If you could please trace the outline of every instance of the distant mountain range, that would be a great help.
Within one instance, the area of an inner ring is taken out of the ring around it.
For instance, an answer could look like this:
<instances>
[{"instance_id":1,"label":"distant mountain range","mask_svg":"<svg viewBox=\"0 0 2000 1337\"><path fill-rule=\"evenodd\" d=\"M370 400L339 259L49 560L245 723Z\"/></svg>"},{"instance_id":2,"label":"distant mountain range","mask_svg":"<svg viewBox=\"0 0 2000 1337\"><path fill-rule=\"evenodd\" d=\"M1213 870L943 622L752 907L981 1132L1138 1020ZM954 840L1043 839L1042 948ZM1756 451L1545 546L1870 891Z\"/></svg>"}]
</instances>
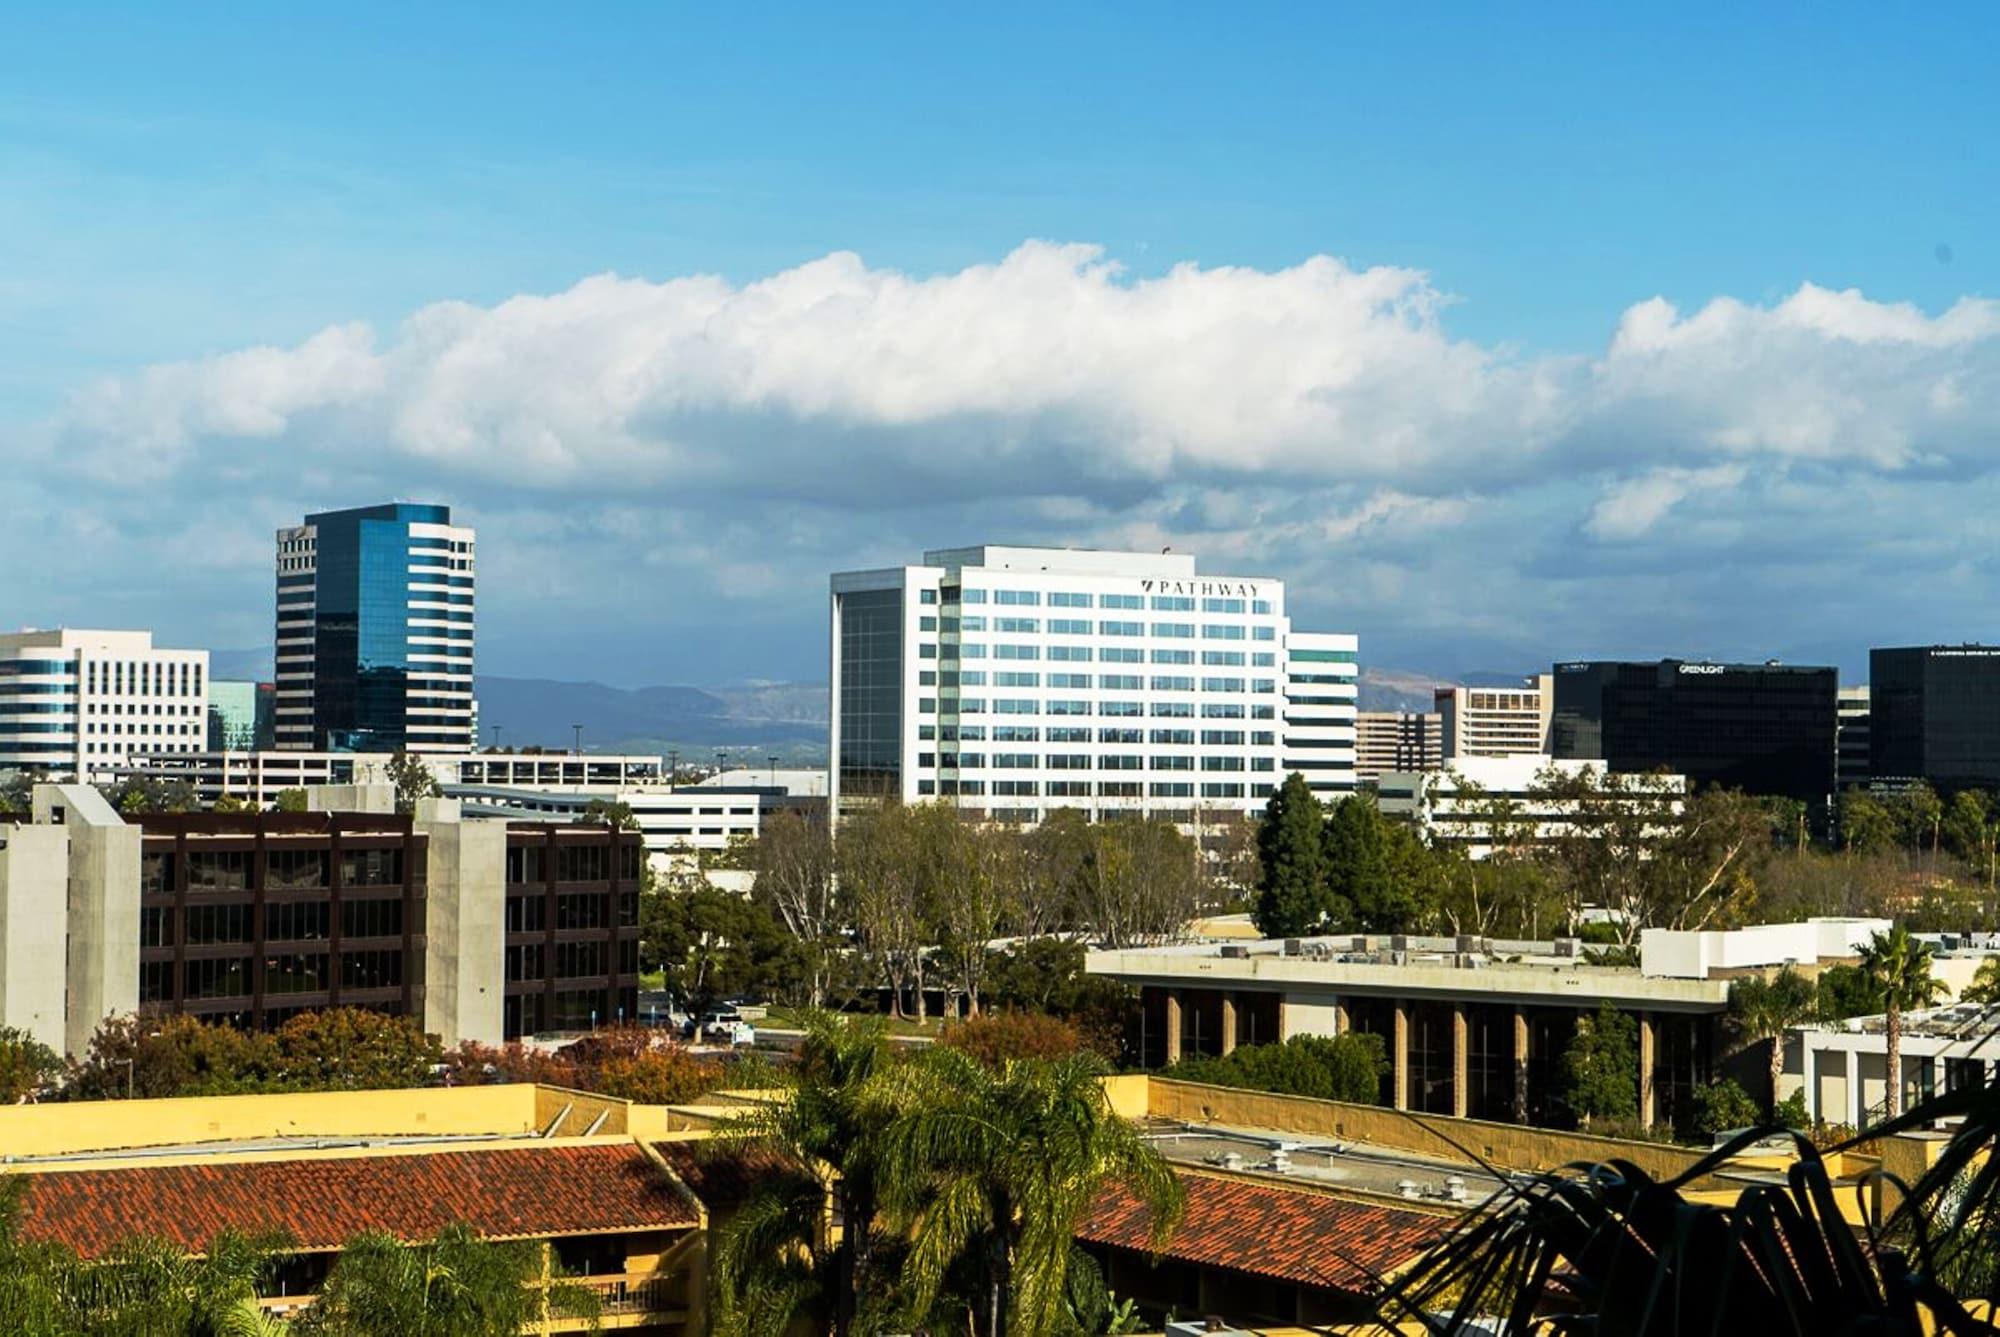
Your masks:
<instances>
[{"instance_id":1,"label":"distant mountain range","mask_svg":"<svg viewBox=\"0 0 2000 1337\"><path fill-rule=\"evenodd\" d=\"M676 751L689 761L711 761L714 751L725 750L732 760L761 764L775 754L782 765L823 764L826 751L828 691L825 683L754 682L719 686L652 686L627 690L598 683L481 675L475 685L481 713L481 745L500 744L568 749L578 724L586 752L663 755ZM1358 706L1364 710L1431 710L1437 686L1512 686L1523 680L1520 673L1478 672L1451 677L1403 669L1363 666L1359 677ZM269 651L219 651L210 656L216 678L270 678Z\"/></svg>"},{"instance_id":2,"label":"distant mountain range","mask_svg":"<svg viewBox=\"0 0 2000 1337\"><path fill-rule=\"evenodd\" d=\"M1451 677L1408 670L1363 665L1359 673L1358 708L1365 711L1429 711L1435 708L1434 691L1440 687L1518 687L1528 674L1479 671Z\"/></svg>"}]
</instances>

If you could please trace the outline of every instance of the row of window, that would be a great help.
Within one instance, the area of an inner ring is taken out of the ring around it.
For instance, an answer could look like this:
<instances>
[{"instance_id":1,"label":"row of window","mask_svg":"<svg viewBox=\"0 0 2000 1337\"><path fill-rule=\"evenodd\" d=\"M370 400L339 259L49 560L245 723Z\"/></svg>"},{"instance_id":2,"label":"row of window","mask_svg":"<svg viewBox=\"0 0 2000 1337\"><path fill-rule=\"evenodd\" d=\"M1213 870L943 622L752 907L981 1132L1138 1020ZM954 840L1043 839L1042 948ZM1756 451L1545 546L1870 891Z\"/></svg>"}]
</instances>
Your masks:
<instances>
[{"instance_id":1,"label":"row of window","mask_svg":"<svg viewBox=\"0 0 2000 1337\"><path fill-rule=\"evenodd\" d=\"M257 959L240 956L186 960L182 965L181 999L188 1001L252 996ZM282 952L263 957L263 990L268 996L329 992L335 987L335 958L326 952ZM347 991L402 987L404 974L404 953L396 949L366 949L338 954L338 987ZM143 1003L171 1002L175 997L173 960L141 962L138 999Z\"/></svg>"},{"instance_id":2,"label":"row of window","mask_svg":"<svg viewBox=\"0 0 2000 1337\"><path fill-rule=\"evenodd\" d=\"M1241 782L1206 782L1196 785L1191 782L1172 781L1147 783L1130 781L1049 781L1038 786L1045 797L1066 799L1095 797L1116 798L1141 798L1149 796L1167 798L1191 798L1198 794L1203 799L1243 799L1247 788ZM976 779L935 781L923 778L918 783L918 794L928 797L941 794L977 797L988 793L988 782ZM1038 785L1034 781L994 781L991 792L997 796L1034 797ZM1256 786L1254 797L1268 797L1274 786L1265 784Z\"/></svg>"},{"instance_id":3,"label":"row of window","mask_svg":"<svg viewBox=\"0 0 2000 1337\"><path fill-rule=\"evenodd\" d=\"M996 725L989 730L985 725L919 725L919 741L972 742L1029 742L1085 743L1093 741L1093 730L1087 727L1051 726L1045 729L1036 726ZM1254 746L1276 745L1275 731L1199 730L1199 742L1206 746L1238 746L1247 742ZM1144 741L1170 745L1195 745L1198 733L1193 729L1155 728L1148 732ZM1096 731L1096 742L1141 742L1140 729L1104 728Z\"/></svg>"},{"instance_id":4,"label":"row of window","mask_svg":"<svg viewBox=\"0 0 2000 1337\"><path fill-rule=\"evenodd\" d=\"M1195 702L1153 700L1150 704L1130 701L1093 702L1073 699L1041 701L1025 698L996 698L990 704L986 698L967 698L945 702L946 713L970 714L1043 715L1062 717L1136 717L1144 714L1168 718L1191 718L1196 715ZM1248 707L1238 702L1203 702L1199 714L1205 718L1246 718L1271 719L1276 718L1275 706L1260 704ZM929 715L939 714L938 698L922 697L918 701L918 714ZM919 724L920 731L931 726Z\"/></svg>"},{"instance_id":5,"label":"row of window","mask_svg":"<svg viewBox=\"0 0 2000 1337\"><path fill-rule=\"evenodd\" d=\"M1154 755L1150 763L1140 754L1065 754L947 752L918 754L919 769L963 769L1135 770L1227 772L1253 771L1264 772L1276 770L1275 757L1212 756ZM1121 742L1136 743L1141 740L1135 735Z\"/></svg>"},{"instance_id":6,"label":"row of window","mask_svg":"<svg viewBox=\"0 0 2000 1337\"><path fill-rule=\"evenodd\" d=\"M944 602L976 605L990 602L997 606L1033 607L1043 603L1044 595L1040 591L1026 590L945 587ZM1149 604L1144 596L1125 594L1099 594L1057 591L1046 594L1048 607L1144 610ZM1267 600L1209 596L1199 600L1199 610L1211 613L1268 615L1273 612L1272 602ZM1155 611L1190 612L1197 610L1197 600L1191 596L1153 595L1149 606ZM926 589L919 592L919 602L924 605L938 604L938 591Z\"/></svg>"},{"instance_id":7,"label":"row of window","mask_svg":"<svg viewBox=\"0 0 2000 1337\"><path fill-rule=\"evenodd\" d=\"M608 929L613 911L610 895L600 892L557 894L552 923L556 931ZM548 899L544 894L509 894L505 911L505 928L509 934L544 933L552 926ZM618 893L615 910L620 927L632 927L638 923L638 896L636 890Z\"/></svg>"},{"instance_id":8,"label":"row of window","mask_svg":"<svg viewBox=\"0 0 2000 1337\"><path fill-rule=\"evenodd\" d=\"M623 844L615 848L607 843L595 842L586 844L558 844L551 864L548 845L510 846L507 853L507 881L514 884L546 882L551 879L560 882L591 882L612 880L613 876L628 880L638 878L641 849L637 844Z\"/></svg>"},{"instance_id":9,"label":"row of window","mask_svg":"<svg viewBox=\"0 0 2000 1337\"><path fill-rule=\"evenodd\" d=\"M255 852L250 850L190 851L186 855L184 868L177 867L176 855L166 852L146 852L142 857L142 892L153 895L170 894L184 887L191 892L242 891L251 889ZM328 887L330 851L323 849L306 850L272 849L267 851L263 885L266 890L302 890ZM341 854L341 882L346 887L391 886L403 883L403 852L402 848L342 849Z\"/></svg>"}]
</instances>

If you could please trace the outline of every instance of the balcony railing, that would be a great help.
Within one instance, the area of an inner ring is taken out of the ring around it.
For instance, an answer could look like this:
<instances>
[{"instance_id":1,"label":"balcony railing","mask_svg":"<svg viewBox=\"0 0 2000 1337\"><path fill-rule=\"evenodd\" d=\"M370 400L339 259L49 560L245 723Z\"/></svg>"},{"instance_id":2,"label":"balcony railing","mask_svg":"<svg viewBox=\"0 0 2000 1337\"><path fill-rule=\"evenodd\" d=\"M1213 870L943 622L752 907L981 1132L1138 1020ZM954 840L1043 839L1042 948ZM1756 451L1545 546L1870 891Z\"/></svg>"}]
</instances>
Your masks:
<instances>
[{"instance_id":1,"label":"balcony railing","mask_svg":"<svg viewBox=\"0 0 2000 1337\"><path fill-rule=\"evenodd\" d=\"M645 1314L663 1315L679 1308L674 1303L670 1277L649 1272L639 1273L586 1275L564 1279L596 1293L604 1316ZM259 1297L258 1306L267 1313L282 1318L296 1318L312 1305L316 1297L311 1295Z\"/></svg>"}]
</instances>

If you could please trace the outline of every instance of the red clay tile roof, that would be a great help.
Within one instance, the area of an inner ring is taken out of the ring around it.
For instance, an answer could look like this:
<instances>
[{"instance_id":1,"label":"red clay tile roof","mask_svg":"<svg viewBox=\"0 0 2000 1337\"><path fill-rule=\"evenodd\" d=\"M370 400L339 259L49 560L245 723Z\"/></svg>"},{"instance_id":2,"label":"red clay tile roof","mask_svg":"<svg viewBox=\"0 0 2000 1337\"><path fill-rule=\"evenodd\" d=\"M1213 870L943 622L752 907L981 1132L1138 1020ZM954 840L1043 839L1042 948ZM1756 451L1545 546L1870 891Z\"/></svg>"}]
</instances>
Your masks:
<instances>
[{"instance_id":1,"label":"red clay tile roof","mask_svg":"<svg viewBox=\"0 0 2000 1337\"><path fill-rule=\"evenodd\" d=\"M692 1193L711 1211L732 1212L743 1204L757 1184L772 1176L804 1173L794 1163L766 1148L750 1145L730 1147L713 1141L693 1142L654 1142L654 1148Z\"/></svg>"},{"instance_id":2,"label":"red clay tile roof","mask_svg":"<svg viewBox=\"0 0 2000 1337\"><path fill-rule=\"evenodd\" d=\"M1229 1269L1298 1284L1354 1292L1372 1289L1374 1278L1403 1266L1453 1224L1447 1217L1351 1201L1309 1191L1182 1173L1188 1203L1182 1223L1161 1252L1164 1257L1188 1263ZM1076 1234L1083 1241L1150 1253L1152 1216L1140 1201L1120 1188L1106 1192Z\"/></svg>"},{"instance_id":3,"label":"red clay tile roof","mask_svg":"<svg viewBox=\"0 0 2000 1337\"><path fill-rule=\"evenodd\" d=\"M23 1238L60 1241L90 1257L134 1235L161 1238L198 1252L225 1228L250 1233L276 1229L288 1232L301 1250L336 1248L361 1231L384 1230L406 1240L426 1239L458 1220L491 1237L543 1237L614 1231L695 1227L696 1208L635 1144L490 1149L410 1154L57 1171L33 1174L20 1225Z\"/></svg>"}]
</instances>

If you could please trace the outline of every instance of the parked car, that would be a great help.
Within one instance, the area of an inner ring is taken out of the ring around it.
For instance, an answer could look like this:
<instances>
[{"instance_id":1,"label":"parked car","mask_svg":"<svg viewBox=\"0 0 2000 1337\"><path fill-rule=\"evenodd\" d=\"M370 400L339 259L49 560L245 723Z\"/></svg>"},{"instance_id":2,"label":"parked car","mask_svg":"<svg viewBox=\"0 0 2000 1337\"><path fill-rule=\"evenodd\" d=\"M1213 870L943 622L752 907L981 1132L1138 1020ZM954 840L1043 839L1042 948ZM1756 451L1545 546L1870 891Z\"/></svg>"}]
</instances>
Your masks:
<instances>
[{"instance_id":1,"label":"parked car","mask_svg":"<svg viewBox=\"0 0 2000 1337\"><path fill-rule=\"evenodd\" d=\"M732 1011L714 1010L704 1017L698 1032L700 1038L733 1046L746 1046L755 1044L755 1027Z\"/></svg>"}]
</instances>

